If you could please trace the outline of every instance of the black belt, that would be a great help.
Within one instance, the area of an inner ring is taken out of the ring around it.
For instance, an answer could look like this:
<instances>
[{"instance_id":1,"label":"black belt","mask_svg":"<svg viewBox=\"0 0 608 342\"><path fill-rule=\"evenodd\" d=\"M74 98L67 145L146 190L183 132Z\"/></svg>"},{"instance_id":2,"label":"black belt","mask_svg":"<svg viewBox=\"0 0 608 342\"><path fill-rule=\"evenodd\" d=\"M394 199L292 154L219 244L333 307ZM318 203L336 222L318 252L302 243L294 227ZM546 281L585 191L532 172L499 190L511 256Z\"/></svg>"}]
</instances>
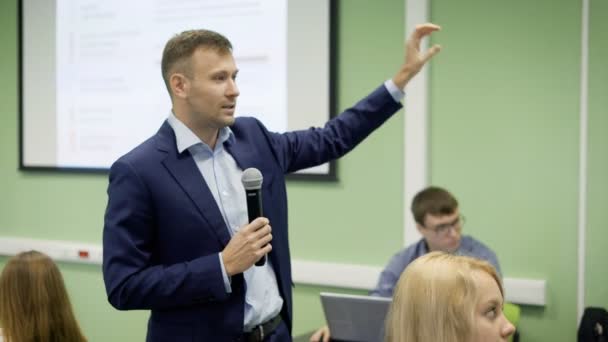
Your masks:
<instances>
[{"instance_id":1,"label":"black belt","mask_svg":"<svg viewBox=\"0 0 608 342\"><path fill-rule=\"evenodd\" d=\"M268 336L273 333L275 329L279 326L281 322L281 317L279 313L278 315L268 321L257 326L253 328L251 332L246 332L243 336L243 340L247 342L262 342Z\"/></svg>"}]
</instances>

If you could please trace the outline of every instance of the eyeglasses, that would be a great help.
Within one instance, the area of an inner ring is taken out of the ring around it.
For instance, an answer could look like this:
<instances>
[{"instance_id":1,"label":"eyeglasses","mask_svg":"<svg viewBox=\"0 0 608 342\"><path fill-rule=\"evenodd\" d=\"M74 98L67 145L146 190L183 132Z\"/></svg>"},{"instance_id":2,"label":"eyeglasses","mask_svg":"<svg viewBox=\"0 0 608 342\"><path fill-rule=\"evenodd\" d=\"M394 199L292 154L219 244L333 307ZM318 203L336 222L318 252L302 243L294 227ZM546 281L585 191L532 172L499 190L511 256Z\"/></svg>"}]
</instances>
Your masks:
<instances>
[{"instance_id":1,"label":"eyeglasses","mask_svg":"<svg viewBox=\"0 0 608 342\"><path fill-rule=\"evenodd\" d=\"M461 229L465 222L466 221L464 216L463 215L459 215L456 219L451 222L437 225L433 227L424 227L431 230L437 234L438 235L446 235L449 233L450 229L459 230Z\"/></svg>"}]
</instances>

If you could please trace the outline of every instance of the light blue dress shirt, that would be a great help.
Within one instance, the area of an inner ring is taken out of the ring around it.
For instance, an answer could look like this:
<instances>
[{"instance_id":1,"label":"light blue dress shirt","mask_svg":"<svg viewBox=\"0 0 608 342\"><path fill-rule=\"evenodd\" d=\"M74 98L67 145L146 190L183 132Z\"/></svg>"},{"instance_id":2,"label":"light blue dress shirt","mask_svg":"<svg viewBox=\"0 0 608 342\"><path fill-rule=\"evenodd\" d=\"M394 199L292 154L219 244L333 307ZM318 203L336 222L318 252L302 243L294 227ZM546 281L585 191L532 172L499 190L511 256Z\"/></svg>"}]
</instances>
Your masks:
<instances>
[{"instance_id":1,"label":"light blue dress shirt","mask_svg":"<svg viewBox=\"0 0 608 342\"><path fill-rule=\"evenodd\" d=\"M178 151L180 153L187 149L190 153L210 190L220 210L227 227L232 237L243 225L248 224L248 218L245 193L241 180L242 171L238 166L233 158L224 148L223 143L233 138L231 129L227 127L220 130L217 142L214 151L202 141L184 124L171 113L167 121L175 132ZM248 332L254 327L269 320L279 313L283 304L283 300L279 294L276 276L270 262L266 262L263 266L253 266L244 272L244 276L247 286L245 300L244 325L244 331ZM227 292L231 292L231 286L222 261L221 253L218 253Z\"/></svg>"},{"instance_id":2,"label":"light blue dress shirt","mask_svg":"<svg viewBox=\"0 0 608 342\"><path fill-rule=\"evenodd\" d=\"M385 81L384 85L395 101L395 102L399 102L404 98L405 94L403 90L398 88L390 78L389 80Z\"/></svg>"}]
</instances>

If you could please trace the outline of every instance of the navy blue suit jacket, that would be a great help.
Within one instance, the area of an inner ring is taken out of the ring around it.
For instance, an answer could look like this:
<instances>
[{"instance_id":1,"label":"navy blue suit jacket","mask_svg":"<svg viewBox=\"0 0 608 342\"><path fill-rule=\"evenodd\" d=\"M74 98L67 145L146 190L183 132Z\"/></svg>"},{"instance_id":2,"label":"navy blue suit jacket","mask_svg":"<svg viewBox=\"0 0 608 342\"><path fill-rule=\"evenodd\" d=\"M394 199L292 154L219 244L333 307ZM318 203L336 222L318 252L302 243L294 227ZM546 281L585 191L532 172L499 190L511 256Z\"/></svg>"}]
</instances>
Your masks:
<instances>
[{"instance_id":1,"label":"navy blue suit jacket","mask_svg":"<svg viewBox=\"0 0 608 342\"><path fill-rule=\"evenodd\" d=\"M119 159L112 165L109 178L108 198L103 235L103 275L109 301L115 308L123 310L140 309L151 310L147 337L147 341L230 341L242 335L246 285L242 273L231 278L232 293L226 294L218 256L228 243L230 236L217 204L189 152L178 153L173 129L165 122L155 135ZM324 128L317 128L280 134L270 132L254 118L237 118L231 128L235 135L224 144L241 169L256 167L262 172L264 179L262 190L265 213L273 228L273 249L269 256L277 277L280 294L285 301L280 315L292 331L292 281L288 240L287 198L284 174L321 164L344 155L353 148L401 107L382 85L366 98L327 123Z\"/></svg>"}]
</instances>

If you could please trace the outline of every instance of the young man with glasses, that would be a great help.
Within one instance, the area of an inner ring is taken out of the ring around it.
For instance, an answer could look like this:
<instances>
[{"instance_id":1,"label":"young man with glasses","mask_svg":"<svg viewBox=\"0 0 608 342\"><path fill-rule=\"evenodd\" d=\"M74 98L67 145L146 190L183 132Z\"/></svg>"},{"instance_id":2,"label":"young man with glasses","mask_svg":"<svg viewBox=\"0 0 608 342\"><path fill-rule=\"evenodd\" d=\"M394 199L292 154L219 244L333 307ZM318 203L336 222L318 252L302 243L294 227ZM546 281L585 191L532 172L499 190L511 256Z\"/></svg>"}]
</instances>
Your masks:
<instances>
[{"instance_id":1,"label":"young man with glasses","mask_svg":"<svg viewBox=\"0 0 608 342\"><path fill-rule=\"evenodd\" d=\"M380 275L376 288L370 291L371 296L391 297L401 274L409 264L419 257L433 251L439 251L468 256L487 261L495 267L499 275L501 275L500 267L495 253L482 243L469 236L462 236L461 232L465 221L458 208L458 202L454 196L445 189L431 186L424 189L416 194L412 202L411 208L417 227L423 238L394 255ZM328 326L324 326L316 331L310 338L310 342L326 342L330 340L330 332Z\"/></svg>"},{"instance_id":2,"label":"young man with glasses","mask_svg":"<svg viewBox=\"0 0 608 342\"><path fill-rule=\"evenodd\" d=\"M417 227L423 238L394 255L381 274L376 288L372 290L369 294L385 297L391 297L395 286L401 274L409 264L417 258L432 251L439 251L469 256L488 261L495 267L499 274L502 273L495 253L482 243L469 236L461 234L465 220L458 208L458 202L454 196L445 189L430 186L419 192L413 199L411 208Z\"/></svg>"}]
</instances>

